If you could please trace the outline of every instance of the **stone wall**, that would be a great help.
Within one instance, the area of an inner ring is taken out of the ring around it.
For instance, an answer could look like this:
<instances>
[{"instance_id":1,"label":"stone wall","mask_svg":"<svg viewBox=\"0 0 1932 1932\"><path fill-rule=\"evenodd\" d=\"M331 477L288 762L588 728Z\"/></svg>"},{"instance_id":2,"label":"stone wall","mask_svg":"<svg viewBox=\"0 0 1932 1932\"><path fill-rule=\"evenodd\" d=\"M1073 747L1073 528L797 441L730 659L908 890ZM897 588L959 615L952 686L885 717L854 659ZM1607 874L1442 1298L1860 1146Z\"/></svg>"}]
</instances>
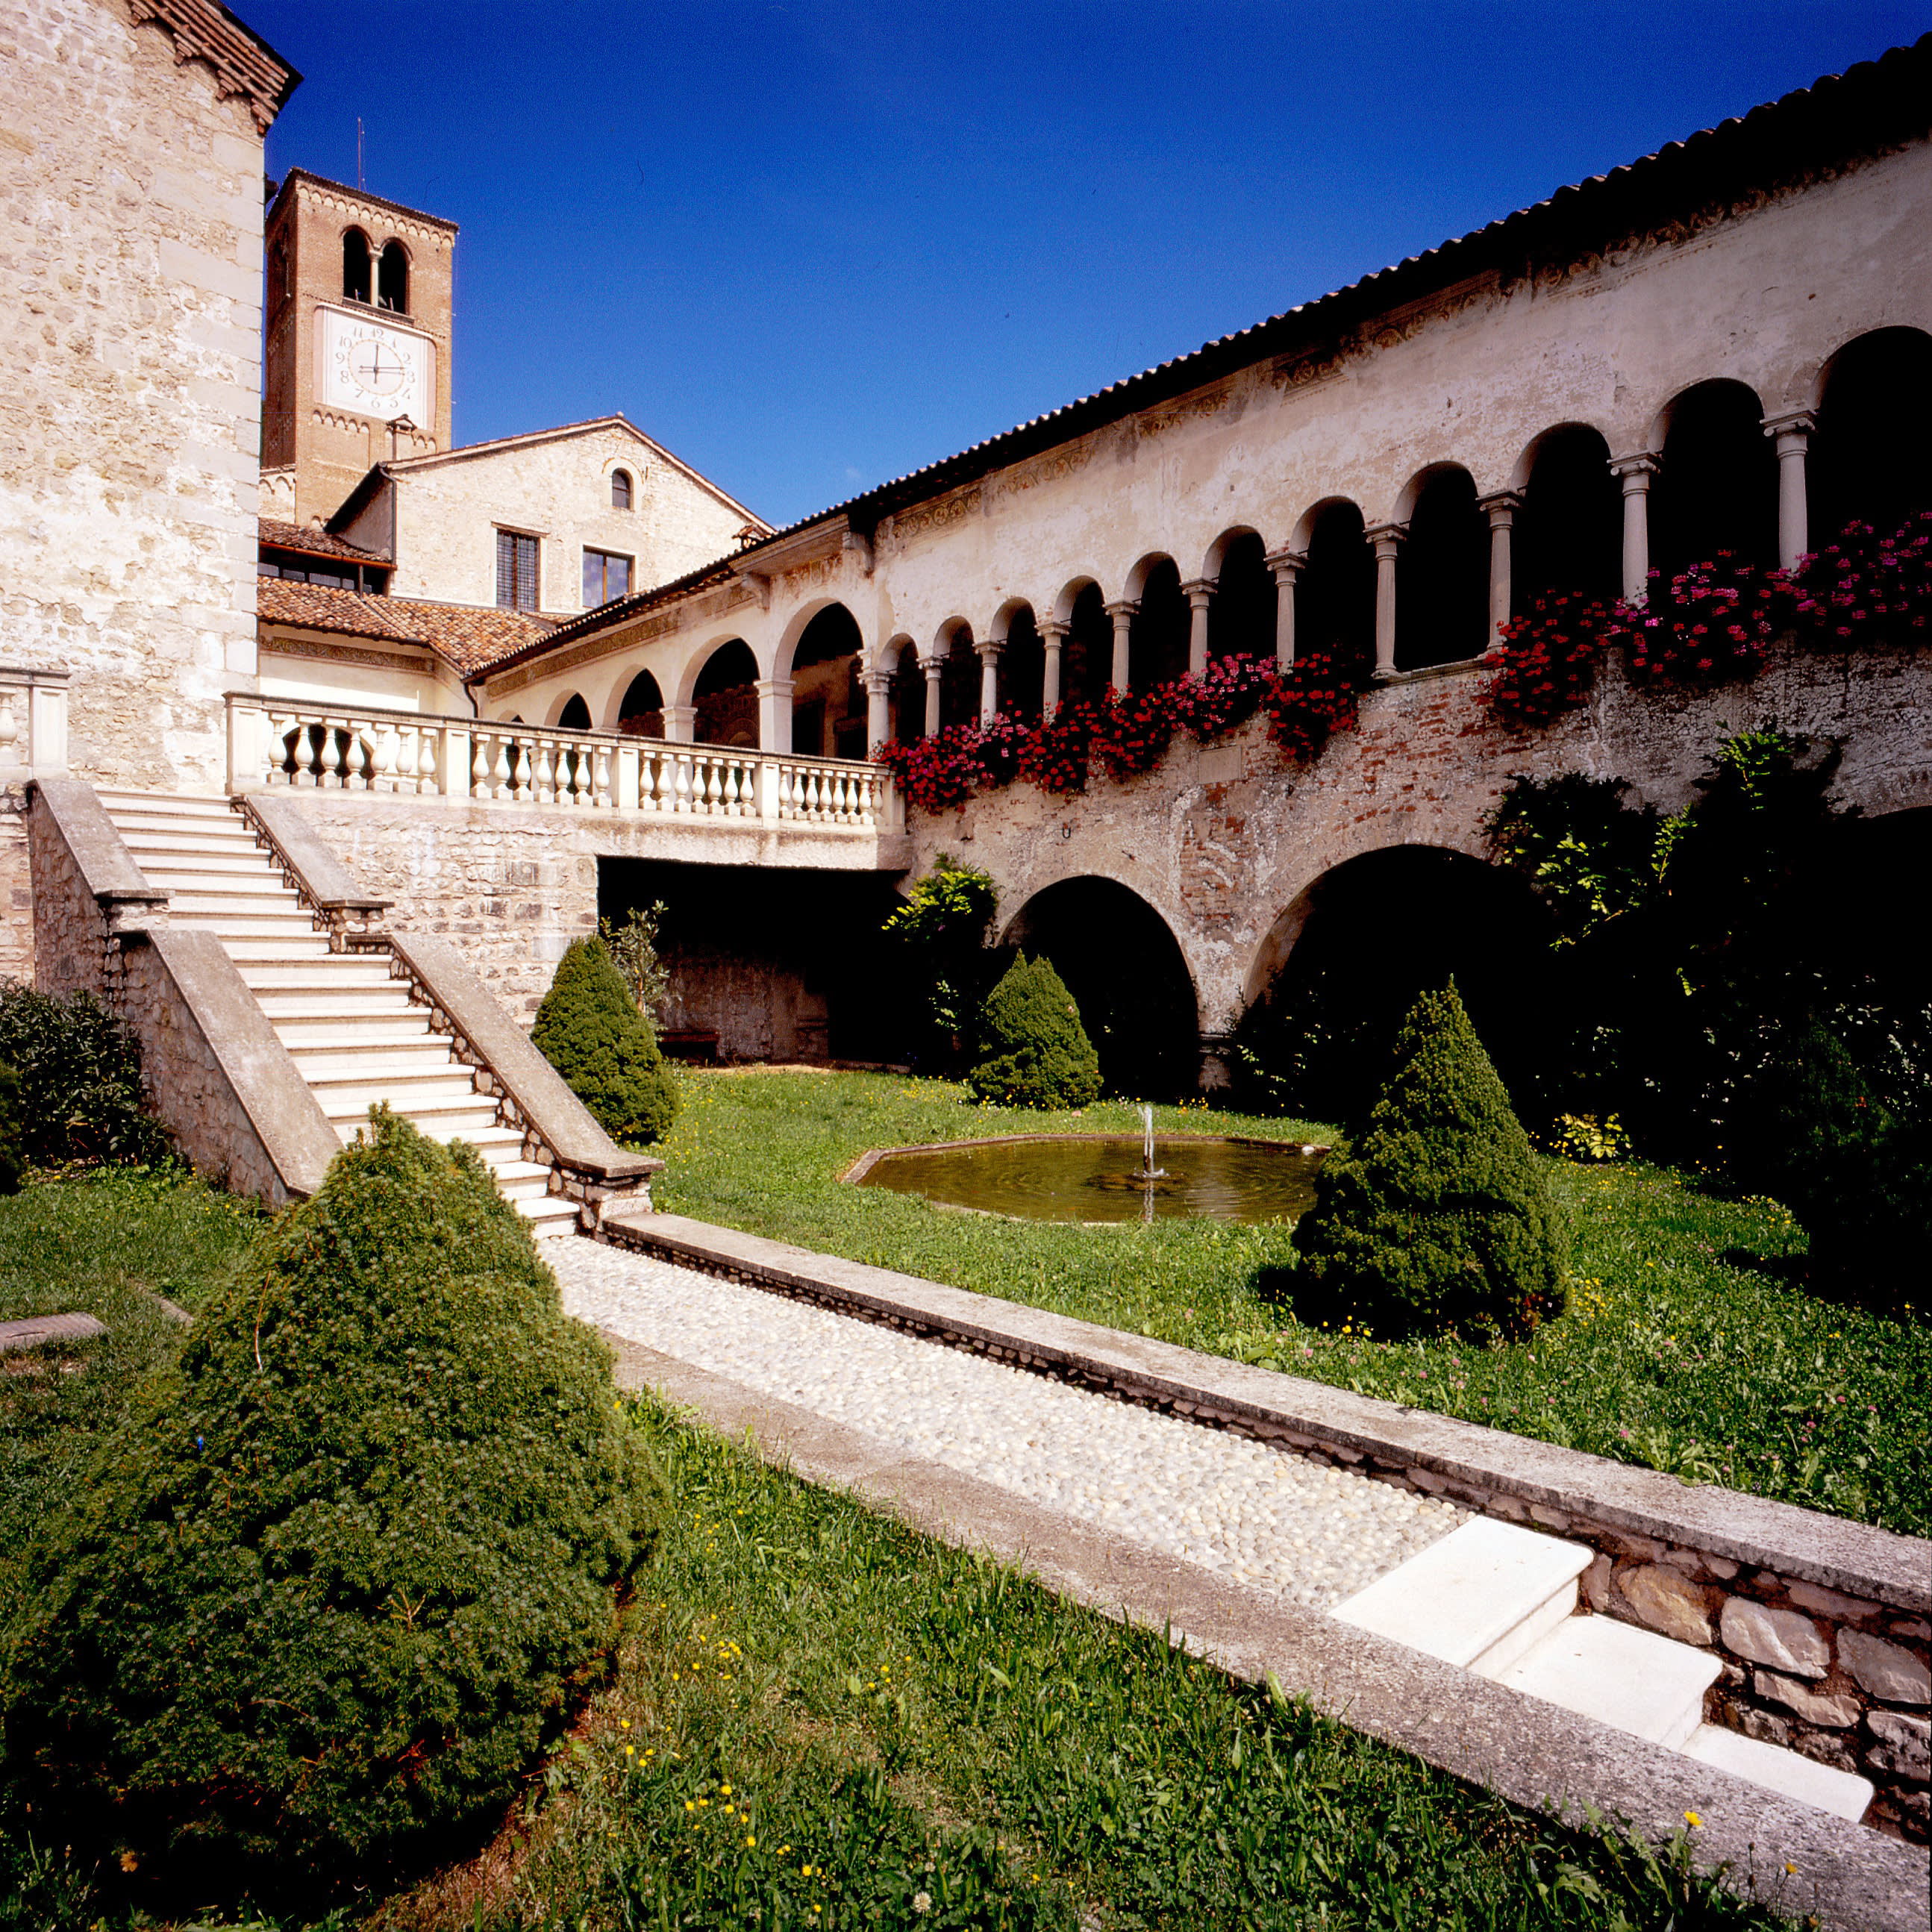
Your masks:
<instances>
[{"instance_id":1,"label":"stone wall","mask_svg":"<svg viewBox=\"0 0 1932 1932\"><path fill-rule=\"evenodd\" d=\"M0 18L0 140L9 151L0 186L0 272L10 292L0 327L8 380L0 388L0 613L13 658L72 671L70 757L74 772L118 784L209 789L221 783L225 752L223 692L253 678L263 146L250 109L199 58L178 64L173 37L154 20L135 26L122 0L15 0Z\"/></svg>"},{"instance_id":2,"label":"stone wall","mask_svg":"<svg viewBox=\"0 0 1932 1932\"><path fill-rule=\"evenodd\" d=\"M20 788L0 789L0 980L32 983L35 972L33 892L26 801Z\"/></svg>"},{"instance_id":3,"label":"stone wall","mask_svg":"<svg viewBox=\"0 0 1932 1932\"><path fill-rule=\"evenodd\" d=\"M62 998L82 992L112 1002L117 974L115 946L106 917L50 812L42 806L26 813L24 836L31 862L32 970L29 976L39 991Z\"/></svg>"},{"instance_id":4,"label":"stone wall","mask_svg":"<svg viewBox=\"0 0 1932 1932\"><path fill-rule=\"evenodd\" d=\"M1790 646L1756 681L1706 694L1637 688L1612 664L1590 706L1544 730L1522 732L1502 726L1486 706L1486 671L1414 674L1364 695L1358 730L1339 734L1308 769L1289 766L1270 746L1258 721L1222 744L1201 748L1180 739L1155 771L1122 784L1099 778L1078 797L1055 799L1022 782L979 796L958 811L909 816L916 870L946 851L987 868L999 886L1003 928L1046 886L1083 875L1117 880L1151 904L1174 932L1194 980L1203 1033L1226 1034L1286 955L1307 890L1334 866L1383 847L1416 844L1486 856L1484 821L1512 776L1576 771L1629 779L1636 799L1672 812L1687 805L1711 752L1725 735L1769 723L1844 747L1836 796L1872 815L1932 804L1932 748L1922 722L1932 704L1932 651L1877 651L1856 657Z\"/></svg>"}]
</instances>

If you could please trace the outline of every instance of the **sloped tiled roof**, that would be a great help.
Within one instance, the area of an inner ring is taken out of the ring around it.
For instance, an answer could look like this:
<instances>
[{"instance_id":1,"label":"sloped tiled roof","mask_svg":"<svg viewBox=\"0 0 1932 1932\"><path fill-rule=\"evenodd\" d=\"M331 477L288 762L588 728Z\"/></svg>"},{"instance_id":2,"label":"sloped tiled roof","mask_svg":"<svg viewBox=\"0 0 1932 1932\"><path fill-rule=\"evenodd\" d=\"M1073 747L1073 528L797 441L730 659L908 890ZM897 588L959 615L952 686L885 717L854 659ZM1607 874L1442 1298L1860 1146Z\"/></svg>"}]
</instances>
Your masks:
<instances>
[{"instance_id":1,"label":"sloped tiled roof","mask_svg":"<svg viewBox=\"0 0 1932 1932\"><path fill-rule=\"evenodd\" d=\"M221 97L245 98L259 130L265 133L302 76L218 0L133 0L130 10L136 23L151 20L162 24L174 38L179 58L201 58L214 70Z\"/></svg>"},{"instance_id":2,"label":"sloped tiled roof","mask_svg":"<svg viewBox=\"0 0 1932 1932\"><path fill-rule=\"evenodd\" d=\"M259 622L430 648L466 674L485 668L548 634L554 627L552 621L529 613L391 598L274 578L257 579L257 606Z\"/></svg>"},{"instance_id":3,"label":"sloped tiled roof","mask_svg":"<svg viewBox=\"0 0 1932 1932\"><path fill-rule=\"evenodd\" d=\"M390 560L351 543L315 525L301 525L262 516L258 518L258 540L260 546L322 557L338 558L352 562L388 566Z\"/></svg>"}]
</instances>

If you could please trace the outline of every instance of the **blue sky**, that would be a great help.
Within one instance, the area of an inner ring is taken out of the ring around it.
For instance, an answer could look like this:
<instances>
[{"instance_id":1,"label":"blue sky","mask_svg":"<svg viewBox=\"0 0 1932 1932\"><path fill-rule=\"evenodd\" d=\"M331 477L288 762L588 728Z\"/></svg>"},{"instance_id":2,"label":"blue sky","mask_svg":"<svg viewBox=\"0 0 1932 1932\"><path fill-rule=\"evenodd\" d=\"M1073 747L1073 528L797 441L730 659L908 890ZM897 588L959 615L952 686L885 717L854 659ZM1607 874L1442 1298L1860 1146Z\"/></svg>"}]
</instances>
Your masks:
<instances>
[{"instance_id":1,"label":"blue sky","mask_svg":"<svg viewBox=\"0 0 1932 1932\"><path fill-rule=\"evenodd\" d=\"M566 0L539 5L396 0L232 0L306 78L268 137L269 164L355 181L358 116L370 190L458 221L455 431L464 442L620 410L762 514L781 524L953 451L1932 28L1932 0L1796 4L1297 4L894 6L689 0L674 8Z\"/></svg>"}]
</instances>

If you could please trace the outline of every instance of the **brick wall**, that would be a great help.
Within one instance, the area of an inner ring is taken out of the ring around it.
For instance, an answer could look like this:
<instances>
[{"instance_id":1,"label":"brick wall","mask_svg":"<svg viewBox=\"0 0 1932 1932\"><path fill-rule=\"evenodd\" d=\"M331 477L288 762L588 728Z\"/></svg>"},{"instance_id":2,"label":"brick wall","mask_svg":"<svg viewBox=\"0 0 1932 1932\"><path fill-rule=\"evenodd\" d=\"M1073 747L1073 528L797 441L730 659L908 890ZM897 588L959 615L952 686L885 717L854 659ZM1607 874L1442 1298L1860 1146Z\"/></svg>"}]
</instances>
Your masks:
<instances>
[{"instance_id":1,"label":"brick wall","mask_svg":"<svg viewBox=\"0 0 1932 1932\"><path fill-rule=\"evenodd\" d=\"M263 147L246 102L218 98L216 75L198 59L177 66L173 38L158 23L134 26L119 0L15 0L0 15L0 272L10 292L0 326L0 607L10 658L72 670L70 757L76 773L131 784L213 788L223 772L224 688L253 676Z\"/></svg>"}]
</instances>

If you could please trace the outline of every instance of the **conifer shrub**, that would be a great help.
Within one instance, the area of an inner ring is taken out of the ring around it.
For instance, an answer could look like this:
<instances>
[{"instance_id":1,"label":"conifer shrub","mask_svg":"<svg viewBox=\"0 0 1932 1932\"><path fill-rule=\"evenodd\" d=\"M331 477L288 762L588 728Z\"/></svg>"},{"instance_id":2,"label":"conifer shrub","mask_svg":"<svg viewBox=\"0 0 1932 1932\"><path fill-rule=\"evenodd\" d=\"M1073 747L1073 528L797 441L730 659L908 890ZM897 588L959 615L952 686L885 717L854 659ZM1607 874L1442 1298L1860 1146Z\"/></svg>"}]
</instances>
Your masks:
<instances>
[{"instance_id":1,"label":"conifer shrub","mask_svg":"<svg viewBox=\"0 0 1932 1932\"><path fill-rule=\"evenodd\" d=\"M1294 1230L1303 1280L1325 1300L1367 1320L1378 1333L1453 1329L1470 1335L1520 1336L1562 1308L1568 1232L1522 1126L1451 983L1418 1000L1398 1038L1391 1073L1351 1148L1330 1156L1318 1174L1316 1203Z\"/></svg>"},{"instance_id":2,"label":"conifer shrub","mask_svg":"<svg viewBox=\"0 0 1932 1932\"><path fill-rule=\"evenodd\" d=\"M986 1000L981 1022L980 1058L966 1081L969 1093L976 1100L1003 1105L1050 1109L1082 1108L1099 1096L1102 1080L1096 1053L1082 1023L1076 1002L1051 963L1042 957L1031 961L1020 953Z\"/></svg>"},{"instance_id":3,"label":"conifer shrub","mask_svg":"<svg viewBox=\"0 0 1932 1932\"><path fill-rule=\"evenodd\" d=\"M586 937L569 946L542 1003L532 1030L532 1040L606 1131L619 1141L645 1143L667 1136L677 1108L677 1091L652 1029L601 938Z\"/></svg>"},{"instance_id":4,"label":"conifer shrub","mask_svg":"<svg viewBox=\"0 0 1932 1932\"><path fill-rule=\"evenodd\" d=\"M106 1162L152 1163L167 1158L170 1145L166 1130L147 1107L142 1090L140 1046L134 1035L100 1000L83 992L60 998L11 980L0 982L0 1061L11 1067L20 1082L22 1155L28 1164L42 1168Z\"/></svg>"},{"instance_id":5,"label":"conifer shrub","mask_svg":"<svg viewBox=\"0 0 1932 1932\"><path fill-rule=\"evenodd\" d=\"M10 1066L0 1062L0 1196L18 1192L24 1166L22 1149L24 1123L22 1112L19 1076Z\"/></svg>"},{"instance_id":6,"label":"conifer shrub","mask_svg":"<svg viewBox=\"0 0 1932 1932\"><path fill-rule=\"evenodd\" d=\"M272 1224L250 1268L193 1328L178 1360L155 1371L74 1496L72 1511L35 1549L4 1658L4 1773L53 1843L74 1843L171 1897L314 1895L436 1850L453 1830L488 1822L561 1728L573 1692L614 1643L631 1579L658 1519L660 1488L613 1395L607 1354L591 1331L568 1319L528 1229L470 1148L440 1147L385 1110L333 1162L317 1194Z\"/></svg>"}]
</instances>

